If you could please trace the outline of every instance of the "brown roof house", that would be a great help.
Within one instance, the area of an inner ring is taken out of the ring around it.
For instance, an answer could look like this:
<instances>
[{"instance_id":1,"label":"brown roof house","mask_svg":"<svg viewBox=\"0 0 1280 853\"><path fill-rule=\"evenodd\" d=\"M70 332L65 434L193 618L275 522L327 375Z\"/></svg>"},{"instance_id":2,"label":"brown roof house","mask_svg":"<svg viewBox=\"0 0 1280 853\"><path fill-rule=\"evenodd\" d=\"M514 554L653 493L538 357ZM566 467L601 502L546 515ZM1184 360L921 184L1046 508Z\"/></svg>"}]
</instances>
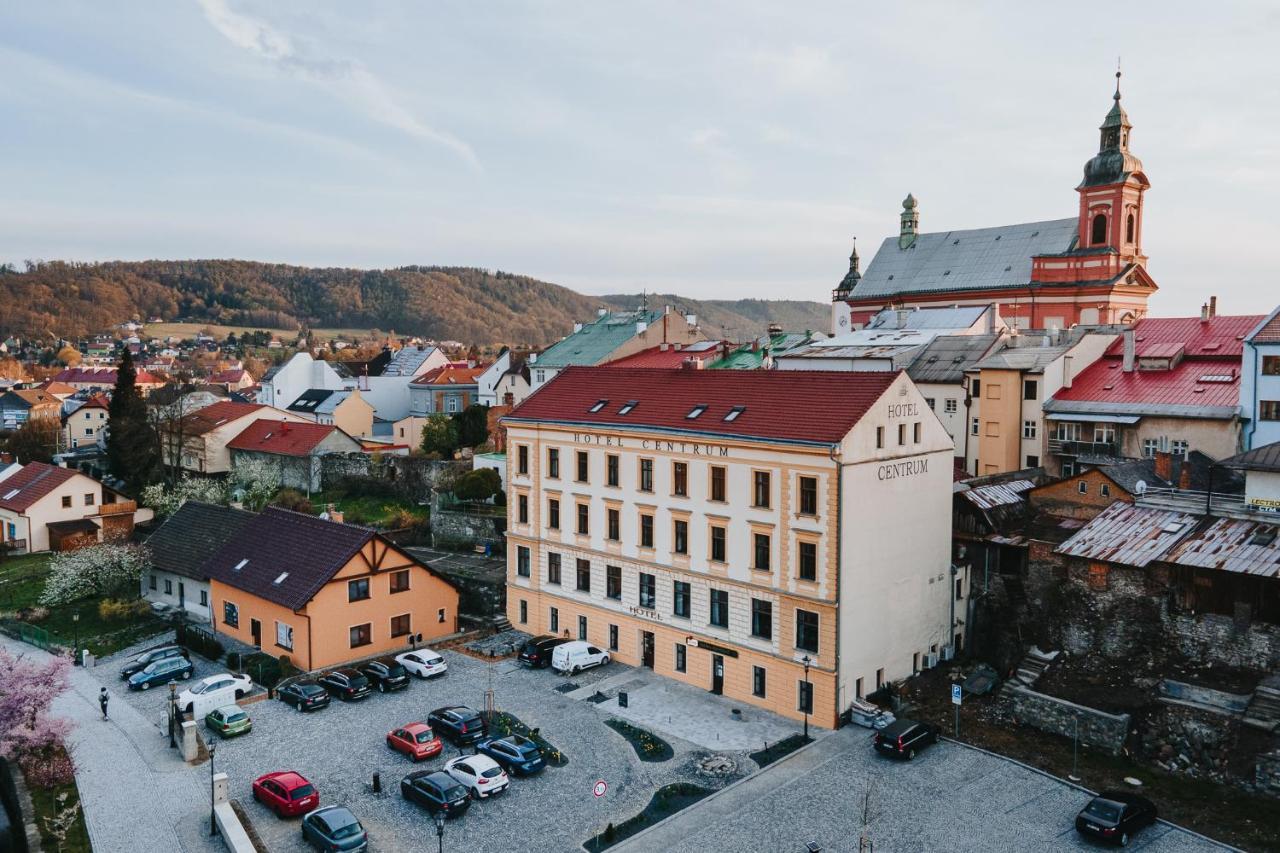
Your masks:
<instances>
[{"instance_id":1,"label":"brown roof house","mask_svg":"<svg viewBox=\"0 0 1280 853\"><path fill-rule=\"evenodd\" d=\"M231 468L231 459L227 444L256 419L268 416L297 423L306 423L306 418L260 404L223 401L199 409L160 425L161 448L165 464L200 474L227 474Z\"/></svg>"},{"instance_id":2,"label":"brown roof house","mask_svg":"<svg viewBox=\"0 0 1280 853\"><path fill-rule=\"evenodd\" d=\"M40 389L18 389L0 393L0 429L11 430L19 428L29 420L40 418L57 418L60 411L61 401L56 397Z\"/></svg>"},{"instance_id":3,"label":"brown roof house","mask_svg":"<svg viewBox=\"0 0 1280 853\"><path fill-rule=\"evenodd\" d=\"M154 516L152 510L139 507L120 493L77 471L33 461L0 483L0 536L7 550L19 553L66 550L110 539L128 539L132 534L135 523L149 520Z\"/></svg>"},{"instance_id":4,"label":"brown roof house","mask_svg":"<svg viewBox=\"0 0 1280 853\"><path fill-rule=\"evenodd\" d=\"M340 428L331 424L301 423L261 418L250 424L227 444L231 457L232 470L250 462L262 462L279 471L282 486L310 492L322 489L321 456L335 453L357 453L362 451L362 445Z\"/></svg>"},{"instance_id":5,"label":"brown roof house","mask_svg":"<svg viewBox=\"0 0 1280 853\"><path fill-rule=\"evenodd\" d=\"M316 670L381 654L398 652L456 632L458 589L426 565L371 529L270 507L249 521L206 562L216 631L279 656L286 655L303 670Z\"/></svg>"},{"instance_id":6,"label":"brown roof house","mask_svg":"<svg viewBox=\"0 0 1280 853\"><path fill-rule=\"evenodd\" d=\"M152 533L145 543L150 565L141 577L141 591L144 598L184 611L193 621L210 622L208 577L204 567L209 558L236 536L247 522L255 517L253 513L234 508L188 500Z\"/></svg>"}]
</instances>

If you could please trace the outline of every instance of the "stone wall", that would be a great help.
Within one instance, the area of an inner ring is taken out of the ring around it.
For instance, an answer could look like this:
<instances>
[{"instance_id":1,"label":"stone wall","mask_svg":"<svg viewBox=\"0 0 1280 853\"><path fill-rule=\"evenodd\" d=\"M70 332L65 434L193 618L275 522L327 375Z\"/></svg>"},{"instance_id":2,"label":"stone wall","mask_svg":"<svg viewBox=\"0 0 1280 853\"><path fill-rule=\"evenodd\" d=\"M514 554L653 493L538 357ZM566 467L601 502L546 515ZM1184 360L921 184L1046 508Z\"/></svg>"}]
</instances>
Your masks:
<instances>
[{"instance_id":1,"label":"stone wall","mask_svg":"<svg viewBox=\"0 0 1280 853\"><path fill-rule=\"evenodd\" d=\"M390 482L404 498L416 501L428 501L436 491L451 484L453 479L471 469L471 461L433 460L421 457L358 453L328 454L321 458L322 481L328 488L336 485L345 477L370 477Z\"/></svg>"},{"instance_id":2,"label":"stone wall","mask_svg":"<svg viewBox=\"0 0 1280 853\"><path fill-rule=\"evenodd\" d=\"M1176 640L1179 650L1191 659L1229 666L1266 670L1280 666L1280 626L1266 623L1241 624L1230 617L1216 614L1202 614L1194 616L1170 614L1166 616L1166 628Z\"/></svg>"},{"instance_id":3,"label":"stone wall","mask_svg":"<svg viewBox=\"0 0 1280 853\"><path fill-rule=\"evenodd\" d=\"M502 544L505 535L506 517L502 515L484 515L445 509L433 508L431 519L432 543L437 547L449 548L468 547L490 543L496 543L497 552L501 554L504 550Z\"/></svg>"},{"instance_id":4,"label":"stone wall","mask_svg":"<svg viewBox=\"0 0 1280 853\"><path fill-rule=\"evenodd\" d=\"M1114 754L1119 754L1128 735L1131 719L1129 714L1115 715L1036 692L1026 688L1011 685L1008 689L1007 699L1011 711L1018 721L1041 730L1070 738L1074 736L1077 718L1080 743L1105 749Z\"/></svg>"}]
</instances>

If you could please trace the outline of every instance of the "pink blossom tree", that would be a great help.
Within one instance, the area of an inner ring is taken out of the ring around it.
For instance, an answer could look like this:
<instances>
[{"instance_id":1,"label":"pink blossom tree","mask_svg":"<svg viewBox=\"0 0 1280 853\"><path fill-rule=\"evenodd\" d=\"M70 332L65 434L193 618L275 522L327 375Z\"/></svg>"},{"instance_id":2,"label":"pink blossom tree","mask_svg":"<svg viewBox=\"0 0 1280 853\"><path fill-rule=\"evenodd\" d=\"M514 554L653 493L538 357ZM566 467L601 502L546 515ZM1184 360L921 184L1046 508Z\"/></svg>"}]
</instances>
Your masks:
<instances>
[{"instance_id":1,"label":"pink blossom tree","mask_svg":"<svg viewBox=\"0 0 1280 853\"><path fill-rule=\"evenodd\" d=\"M51 702L69 686L70 659L56 656L45 663L38 663L22 655L14 655L0 646L0 756L18 758L46 751L60 744L72 726L67 719L50 716Z\"/></svg>"}]
</instances>

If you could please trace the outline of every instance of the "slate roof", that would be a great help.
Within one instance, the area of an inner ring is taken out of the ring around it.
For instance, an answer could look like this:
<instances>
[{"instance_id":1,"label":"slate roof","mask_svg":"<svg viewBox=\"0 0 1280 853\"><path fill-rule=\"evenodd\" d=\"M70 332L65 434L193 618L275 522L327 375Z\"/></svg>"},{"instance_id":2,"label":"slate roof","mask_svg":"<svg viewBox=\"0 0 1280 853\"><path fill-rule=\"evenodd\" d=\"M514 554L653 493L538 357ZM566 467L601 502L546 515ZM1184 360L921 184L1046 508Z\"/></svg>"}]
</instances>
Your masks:
<instances>
[{"instance_id":1,"label":"slate roof","mask_svg":"<svg viewBox=\"0 0 1280 853\"><path fill-rule=\"evenodd\" d=\"M543 422L628 429L656 429L704 437L738 437L780 442L829 445L839 442L898 377L895 371L764 371L567 367L505 417L503 422ZM695 419L687 418L695 406L705 404L708 408ZM732 421L724 419L735 406L743 409ZM620 411L631 400L637 404L626 415ZM602 400L607 401L597 412L589 411Z\"/></svg>"},{"instance_id":2,"label":"slate roof","mask_svg":"<svg viewBox=\"0 0 1280 853\"><path fill-rule=\"evenodd\" d=\"M0 485L0 508L20 513L24 512L61 485L79 475L77 471L41 462L28 462L21 470L5 479Z\"/></svg>"},{"instance_id":3,"label":"slate roof","mask_svg":"<svg viewBox=\"0 0 1280 853\"><path fill-rule=\"evenodd\" d=\"M182 431L185 436L193 437L203 435L234 420L267 408L263 404L234 402L228 400L215 403L191 413L183 417Z\"/></svg>"},{"instance_id":4,"label":"slate roof","mask_svg":"<svg viewBox=\"0 0 1280 853\"><path fill-rule=\"evenodd\" d=\"M1280 442L1259 447L1221 461L1221 466L1241 470L1248 470L1270 472L1280 472Z\"/></svg>"},{"instance_id":5,"label":"slate roof","mask_svg":"<svg viewBox=\"0 0 1280 853\"><path fill-rule=\"evenodd\" d=\"M198 580L206 580L205 564L214 553L234 538L254 514L243 510L193 501L186 501L152 533L145 543L151 564L157 569Z\"/></svg>"},{"instance_id":6,"label":"slate roof","mask_svg":"<svg viewBox=\"0 0 1280 853\"><path fill-rule=\"evenodd\" d=\"M993 334L976 335L947 335L936 338L918 353L907 370L910 377L917 383L958 383L962 381L964 371L984 356L999 339L999 335Z\"/></svg>"},{"instance_id":7,"label":"slate roof","mask_svg":"<svg viewBox=\"0 0 1280 853\"><path fill-rule=\"evenodd\" d=\"M643 311L639 310L607 313L544 350L532 367L538 368L545 367L558 368L575 365L594 365L604 361L621 346L636 335L636 324L641 321L651 326L661 321L663 310Z\"/></svg>"},{"instance_id":8,"label":"slate roof","mask_svg":"<svg viewBox=\"0 0 1280 853\"><path fill-rule=\"evenodd\" d=\"M289 456L307 456L313 453L318 445L335 432L343 432L335 425L306 422L298 423L272 419L261 418L254 421L227 443L227 447L232 450L250 451Z\"/></svg>"},{"instance_id":9,"label":"slate roof","mask_svg":"<svg viewBox=\"0 0 1280 853\"><path fill-rule=\"evenodd\" d=\"M376 533L370 529L348 524L341 524L275 507L269 507L241 527L238 535L217 550L204 565L209 578L293 610L302 608ZM276 583L283 573L284 579Z\"/></svg>"},{"instance_id":10,"label":"slate roof","mask_svg":"<svg viewBox=\"0 0 1280 853\"><path fill-rule=\"evenodd\" d=\"M1026 347L1008 347L982 359L973 365L975 369L1008 369L1034 373L1042 372L1045 367L1069 351L1072 346L1060 346L1038 347L1028 346Z\"/></svg>"},{"instance_id":11,"label":"slate roof","mask_svg":"<svg viewBox=\"0 0 1280 853\"><path fill-rule=\"evenodd\" d=\"M1056 553L1092 560L1114 562L1141 568L1162 557L1174 545L1190 536L1194 531L1200 516L1173 510L1149 508L1118 501L1107 508L1059 547Z\"/></svg>"},{"instance_id":12,"label":"slate roof","mask_svg":"<svg viewBox=\"0 0 1280 853\"><path fill-rule=\"evenodd\" d=\"M897 237L886 238L848 298L855 299L923 293L1022 287L1030 282L1033 255L1062 253L1073 248L1078 234L1078 219L1072 218L977 229L918 234L911 248L900 250Z\"/></svg>"},{"instance_id":13,"label":"slate roof","mask_svg":"<svg viewBox=\"0 0 1280 853\"><path fill-rule=\"evenodd\" d=\"M414 376L422 365L437 348L433 346L424 346L420 349L417 345L409 345L403 347L392 356L391 356L379 375L386 376Z\"/></svg>"}]
</instances>

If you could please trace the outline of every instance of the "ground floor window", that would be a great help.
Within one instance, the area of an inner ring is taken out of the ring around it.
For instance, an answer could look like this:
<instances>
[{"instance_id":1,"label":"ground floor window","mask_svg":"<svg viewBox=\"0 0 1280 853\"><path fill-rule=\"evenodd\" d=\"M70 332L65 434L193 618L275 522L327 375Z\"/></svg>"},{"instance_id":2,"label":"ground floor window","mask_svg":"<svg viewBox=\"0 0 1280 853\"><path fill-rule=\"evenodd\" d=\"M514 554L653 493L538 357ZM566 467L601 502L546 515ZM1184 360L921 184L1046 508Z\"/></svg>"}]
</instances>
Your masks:
<instances>
[{"instance_id":1,"label":"ground floor window","mask_svg":"<svg viewBox=\"0 0 1280 853\"><path fill-rule=\"evenodd\" d=\"M233 627L238 627L238 608L236 604L224 601L224 606L223 623L228 626Z\"/></svg>"},{"instance_id":2,"label":"ground floor window","mask_svg":"<svg viewBox=\"0 0 1280 853\"><path fill-rule=\"evenodd\" d=\"M674 667L676 672L686 672L686 646L683 644L676 644L675 648Z\"/></svg>"},{"instance_id":3,"label":"ground floor window","mask_svg":"<svg viewBox=\"0 0 1280 853\"><path fill-rule=\"evenodd\" d=\"M766 697L766 671L763 667L757 666L753 666L753 695L762 698Z\"/></svg>"},{"instance_id":4,"label":"ground floor window","mask_svg":"<svg viewBox=\"0 0 1280 853\"><path fill-rule=\"evenodd\" d=\"M618 626L611 624L609 627L609 648L613 651L617 651L619 647L618 634Z\"/></svg>"},{"instance_id":5,"label":"ground floor window","mask_svg":"<svg viewBox=\"0 0 1280 853\"><path fill-rule=\"evenodd\" d=\"M277 646L291 651L293 648L293 629L291 625L276 621L276 633L277 631L276 642Z\"/></svg>"},{"instance_id":6,"label":"ground floor window","mask_svg":"<svg viewBox=\"0 0 1280 853\"><path fill-rule=\"evenodd\" d=\"M165 595L172 595L173 591L172 580L167 578L165 581Z\"/></svg>"},{"instance_id":7,"label":"ground floor window","mask_svg":"<svg viewBox=\"0 0 1280 853\"><path fill-rule=\"evenodd\" d=\"M803 713L808 714L813 714L813 700L812 683L803 680L798 683L798 710Z\"/></svg>"},{"instance_id":8,"label":"ground floor window","mask_svg":"<svg viewBox=\"0 0 1280 853\"><path fill-rule=\"evenodd\" d=\"M351 627L349 633L350 647L355 648L371 644L371 623L364 623L366 624Z\"/></svg>"},{"instance_id":9,"label":"ground floor window","mask_svg":"<svg viewBox=\"0 0 1280 853\"><path fill-rule=\"evenodd\" d=\"M549 624L549 630L553 633L558 632L559 626L559 619L558 608L554 607L550 607Z\"/></svg>"},{"instance_id":10,"label":"ground floor window","mask_svg":"<svg viewBox=\"0 0 1280 853\"><path fill-rule=\"evenodd\" d=\"M391 630L391 636L396 637L405 636L411 633L411 621L410 614L404 614L392 617L390 626Z\"/></svg>"},{"instance_id":11,"label":"ground floor window","mask_svg":"<svg viewBox=\"0 0 1280 853\"><path fill-rule=\"evenodd\" d=\"M522 599L519 603L519 620L522 624L528 622L528 616L527 601Z\"/></svg>"},{"instance_id":12,"label":"ground floor window","mask_svg":"<svg viewBox=\"0 0 1280 853\"><path fill-rule=\"evenodd\" d=\"M583 641L587 640L587 617L581 614L578 618L578 639Z\"/></svg>"},{"instance_id":13,"label":"ground floor window","mask_svg":"<svg viewBox=\"0 0 1280 853\"><path fill-rule=\"evenodd\" d=\"M157 590L157 580L154 574L150 574L149 577L149 590Z\"/></svg>"}]
</instances>

